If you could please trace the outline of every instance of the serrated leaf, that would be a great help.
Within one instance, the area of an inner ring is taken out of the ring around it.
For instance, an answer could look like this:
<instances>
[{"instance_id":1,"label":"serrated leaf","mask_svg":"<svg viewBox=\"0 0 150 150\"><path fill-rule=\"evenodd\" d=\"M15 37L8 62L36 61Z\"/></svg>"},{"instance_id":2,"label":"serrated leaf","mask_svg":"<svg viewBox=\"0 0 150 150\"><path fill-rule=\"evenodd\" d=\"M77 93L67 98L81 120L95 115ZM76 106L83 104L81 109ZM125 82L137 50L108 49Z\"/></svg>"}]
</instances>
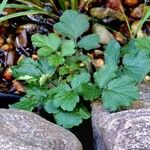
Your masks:
<instances>
[{"instance_id":1,"label":"serrated leaf","mask_svg":"<svg viewBox=\"0 0 150 150\"><path fill-rule=\"evenodd\" d=\"M121 46L119 44L116 40L112 40L107 46L105 52L105 62L106 64L110 64L117 65L119 61L120 55Z\"/></svg>"},{"instance_id":2,"label":"serrated leaf","mask_svg":"<svg viewBox=\"0 0 150 150\"><path fill-rule=\"evenodd\" d=\"M148 55L148 54L143 51L139 51L139 52L133 55L127 54L125 55L123 59L123 63L125 68L124 69L124 74L129 76L135 80L136 81L141 81L148 72L150 72L150 59Z\"/></svg>"},{"instance_id":3,"label":"serrated leaf","mask_svg":"<svg viewBox=\"0 0 150 150\"><path fill-rule=\"evenodd\" d=\"M51 55L48 59L48 61L49 65L57 66L63 64L65 61L66 60L62 57L56 54Z\"/></svg>"},{"instance_id":4,"label":"serrated leaf","mask_svg":"<svg viewBox=\"0 0 150 150\"><path fill-rule=\"evenodd\" d=\"M128 54L133 55L140 51L137 47L136 44L136 39L130 39L130 40L125 46L121 48L121 52L124 54Z\"/></svg>"},{"instance_id":5,"label":"serrated leaf","mask_svg":"<svg viewBox=\"0 0 150 150\"><path fill-rule=\"evenodd\" d=\"M54 29L63 35L64 35L69 38L72 39L72 38L76 39L80 36L89 28L89 25L88 20L86 15L85 17L85 15L73 10L66 10L60 18L60 22L59 22L54 25Z\"/></svg>"},{"instance_id":6,"label":"serrated leaf","mask_svg":"<svg viewBox=\"0 0 150 150\"><path fill-rule=\"evenodd\" d=\"M55 72L56 68L55 67L48 64L48 60L44 58L43 59L39 59L37 62L38 67L40 70L42 74L46 74L53 75Z\"/></svg>"},{"instance_id":7,"label":"serrated leaf","mask_svg":"<svg viewBox=\"0 0 150 150\"><path fill-rule=\"evenodd\" d=\"M88 73L82 73L79 75L75 75L71 81L71 86L73 89L77 89L84 83L88 83L90 80L90 74Z\"/></svg>"},{"instance_id":8,"label":"serrated leaf","mask_svg":"<svg viewBox=\"0 0 150 150\"><path fill-rule=\"evenodd\" d=\"M136 44L139 49L144 50L150 52L150 37L146 36L148 37L137 38L136 41L137 43Z\"/></svg>"},{"instance_id":9,"label":"serrated leaf","mask_svg":"<svg viewBox=\"0 0 150 150\"><path fill-rule=\"evenodd\" d=\"M74 54L75 52L75 43L71 40L65 40L62 45L61 51L61 55L64 57L65 56L70 56Z\"/></svg>"},{"instance_id":10,"label":"serrated leaf","mask_svg":"<svg viewBox=\"0 0 150 150\"><path fill-rule=\"evenodd\" d=\"M61 125L66 128L72 128L74 126L78 126L81 122L82 124L82 119L79 113L80 112L75 111L71 112L59 111L58 113L54 115L54 117L56 121L57 124L60 125Z\"/></svg>"},{"instance_id":11,"label":"serrated leaf","mask_svg":"<svg viewBox=\"0 0 150 150\"><path fill-rule=\"evenodd\" d=\"M49 56L49 55L57 50L61 43L61 40L60 39L56 34L52 33L47 36L46 35L34 34L32 37L32 41L33 45L34 45L40 48L38 53L40 57L41 56Z\"/></svg>"},{"instance_id":12,"label":"serrated leaf","mask_svg":"<svg viewBox=\"0 0 150 150\"><path fill-rule=\"evenodd\" d=\"M99 88L94 85L90 83L84 83L80 88L80 94L83 96L84 100L90 100L91 101L95 99L99 98L100 94L101 93Z\"/></svg>"},{"instance_id":13,"label":"serrated leaf","mask_svg":"<svg viewBox=\"0 0 150 150\"><path fill-rule=\"evenodd\" d=\"M17 78L21 76L25 76L26 75L36 77L40 76L41 72L37 65L37 62L36 62L30 58L26 58L22 60L18 65L11 68L13 73L13 76Z\"/></svg>"},{"instance_id":14,"label":"serrated leaf","mask_svg":"<svg viewBox=\"0 0 150 150\"><path fill-rule=\"evenodd\" d=\"M64 88L63 91L62 91L56 95L55 96L53 100L55 108L56 107L60 107L64 110L70 111L74 111L73 110L76 106L76 105L79 101L79 97L75 92L71 91L70 92L71 88L68 92L68 89L67 92Z\"/></svg>"},{"instance_id":15,"label":"serrated leaf","mask_svg":"<svg viewBox=\"0 0 150 150\"><path fill-rule=\"evenodd\" d=\"M110 81L116 77L117 66L113 65L109 64L111 65L105 65L105 66L94 73L94 79L96 84L98 84L99 88L104 88L108 83Z\"/></svg>"},{"instance_id":16,"label":"serrated leaf","mask_svg":"<svg viewBox=\"0 0 150 150\"><path fill-rule=\"evenodd\" d=\"M104 107L112 111L115 111L122 106L130 106L133 101L138 99L139 95L139 94L138 90L133 81L133 79L126 76L122 76L122 77L115 79L114 80L109 82L106 89L102 92L102 98Z\"/></svg>"},{"instance_id":17,"label":"serrated leaf","mask_svg":"<svg viewBox=\"0 0 150 150\"><path fill-rule=\"evenodd\" d=\"M14 109L20 109L24 110L31 111L37 106L38 102L39 101L33 100L29 100L31 99L27 100L21 101L11 105L9 105L9 108Z\"/></svg>"},{"instance_id":18,"label":"serrated leaf","mask_svg":"<svg viewBox=\"0 0 150 150\"><path fill-rule=\"evenodd\" d=\"M53 102L52 98L51 100L46 100L48 101L44 104L44 108L46 111L47 112L51 114L52 113L56 113L58 111L58 107L55 107L53 103Z\"/></svg>"},{"instance_id":19,"label":"serrated leaf","mask_svg":"<svg viewBox=\"0 0 150 150\"><path fill-rule=\"evenodd\" d=\"M82 38L78 43L78 47L81 48L85 48L83 49L88 50L96 48L99 46L99 36L95 34L91 34L89 35L88 35Z\"/></svg>"}]
</instances>

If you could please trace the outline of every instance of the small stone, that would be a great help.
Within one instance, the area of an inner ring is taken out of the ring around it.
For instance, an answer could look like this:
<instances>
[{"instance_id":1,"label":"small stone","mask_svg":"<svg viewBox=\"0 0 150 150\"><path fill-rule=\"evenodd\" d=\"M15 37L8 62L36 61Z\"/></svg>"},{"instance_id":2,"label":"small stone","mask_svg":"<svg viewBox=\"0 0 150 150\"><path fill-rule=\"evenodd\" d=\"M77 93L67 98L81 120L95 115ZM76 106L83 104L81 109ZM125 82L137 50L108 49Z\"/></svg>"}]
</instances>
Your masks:
<instances>
[{"instance_id":1,"label":"small stone","mask_svg":"<svg viewBox=\"0 0 150 150\"><path fill-rule=\"evenodd\" d=\"M1 35L0 37L0 48L2 46L4 42L4 39Z\"/></svg>"},{"instance_id":2,"label":"small stone","mask_svg":"<svg viewBox=\"0 0 150 150\"><path fill-rule=\"evenodd\" d=\"M104 63L103 59L94 59L93 58L92 63L95 68L96 69L97 69L101 68L104 64Z\"/></svg>"},{"instance_id":3,"label":"small stone","mask_svg":"<svg viewBox=\"0 0 150 150\"><path fill-rule=\"evenodd\" d=\"M11 80L13 78L12 71L10 68L8 68L4 71L3 78L6 80Z\"/></svg>"},{"instance_id":4,"label":"small stone","mask_svg":"<svg viewBox=\"0 0 150 150\"><path fill-rule=\"evenodd\" d=\"M5 51L9 51L13 50L14 46L11 44L6 44L2 46L1 49Z\"/></svg>"},{"instance_id":5,"label":"small stone","mask_svg":"<svg viewBox=\"0 0 150 150\"><path fill-rule=\"evenodd\" d=\"M138 5L139 0L124 0L124 2L127 6L131 7L136 5L137 3Z\"/></svg>"},{"instance_id":6,"label":"small stone","mask_svg":"<svg viewBox=\"0 0 150 150\"><path fill-rule=\"evenodd\" d=\"M114 38L112 34L103 26L99 24L98 25L97 23L93 25L92 30L95 34L99 35L100 39L100 43L103 44L107 44Z\"/></svg>"}]
</instances>

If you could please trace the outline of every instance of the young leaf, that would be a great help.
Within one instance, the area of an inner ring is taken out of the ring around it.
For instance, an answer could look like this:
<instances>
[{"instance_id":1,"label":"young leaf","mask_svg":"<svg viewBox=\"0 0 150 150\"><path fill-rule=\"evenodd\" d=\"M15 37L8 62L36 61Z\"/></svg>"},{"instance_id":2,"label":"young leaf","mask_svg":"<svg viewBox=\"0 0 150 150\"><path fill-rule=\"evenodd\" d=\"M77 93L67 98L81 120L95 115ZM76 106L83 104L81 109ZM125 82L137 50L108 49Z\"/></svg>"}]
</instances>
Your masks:
<instances>
[{"instance_id":1,"label":"young leaf","mask_svg":"<svg viewBox=\"0 0 150 150\"><path fill-rule=\"evenodd\" d=\"M84 83L88 83L90 80L90 74L88 73L82 73L79 75L74 76L74 77L71 81L71 86L73 89L77 89Z\"/></svg>"},{"instance_id":2,"label":"young leaf","mask_svg":"<svg viewBox=\"0 0 150 150\"><path fill-rule=\"evenodd\" d=\"M123 63L125 68L124 69L124 74L129 76L134 79L134 80L138 82L139 81L141 81L144 77L150 70L150 59L148 55L143 51L139 51L139 52L133 55L127 54L125 55L123 59Z\"/></svg>"},{"instance_id":3,"label":"young leaf","mask_svg":"<svg viewBox=\"0 0 150 150\"><path fill-rule=\"evenodd\" d=\"M60 125L61 125L66 128L72 128L74 126L78 126L81 122L82 124L82 119L79 113L80 112L74 111L70 112L60 111L54 115L54 117L56 121L57 124Z\"/></svg>"},{"instance_id":4,"label":"young leaf","mask_svg":"<svg viewBox=\"0 0 150 150\"><path fill-rule=\"evenodd\" d=\"M36 107L39 102L33 99L33 100L30 99L28 100L21 101L11 105L9 105L9 108L14 109L20 109L24 110L31 111Z\"/></svg>"},{"instance_id":5,"label":"young leaf","mask_svg":"<svg viewBox=\"0 0 150 150\"><path fill-rule=\"evenodd\" d=\"M104 88L108 83L110 81L116 77L116 75L117 67L114 65L110 65L112 64L108 65L105 65L104 68L99 69L99 70L94 73L94 77L95 83L97 83L100 88Z\"/></svg>"},{"instance_id":6,"label":"young leaf","mask_svg":"<svg viewBox=\"0 0 150 150\"><path fill-rule=\"evenodd\" d=\"M21 76L25 76L26 75L30 76L37 77L41 75L41 72L37 65L37 62L36 62L30 58L26 58L24 59L16 66L12 67L13 76L17 78Z\"/></svg>"},{"instance_id":7,"label":"young leaf","mask_svg":"<svg viewBox=\"0 0 150 150\"><path fill-rule=\"evenodd\" d=\"M138 99L139 95L138 89L137 88L134 84L133 79L126 76L122 76L122 77L115 79L112 81L110 81L107 87L102 93L102 98L104 107L112 111L116 111L119 107L124 106L130 106L130 105L133 101Z\"/></svg>"},{"instance_id":8,"label":"young leaf","mask_svg":"<svg viewBox=\"0 0 150 150\"><path fill-rule=\"evenodd\" d=\"M82 84L82 86L80 88L80 94L83 96L84 100L90 100L91 101L98 98L100 95L100 89L94 85L90 83L86 83Z\"/></svg>"},{"instance_id":9,"label":"young leaf","mask_svg":"<svg viewBox=\"0 0 150 150\"><path fill-rule=\"evenodd\" d=\"M136 42L138 48L142 50L144 50L150 52L150 37L144 37L140 38L137 38L136 40L137 44Z\"/></svg>"},{"instance_id":10,"label":"young leaf","mask_svg":"<svg viewBox=\"0 0 150 150\"><path fill-rule=\"evenodd\" d=\"M47 36L46 35L34 34L32 37L32 41L33 45L34 45L40 48L38 51L39 56L45 56L45 57L50 55L52 53L56 51L60 45L61 44L61 40L60 39L56 34L52 33Z\"/></svg>"},{"instance_id":11,"label":"young leaf","mask_svg":"<svg viewBox=\"0 0 150 150\"><path fill-rule=\"evenodd\" d=\"M88 21L87 16L83 15L85 14L80 14L79 12L72 10L66 10L60 18L60 22L59 22L54 25L54 29L63 35L71 39L74 38L75 40L80 36L89 28L89 24Z\"/></svg>"},{"instance_id":12,"label":"young leaf","mask_svg":"<svg viewBox=\"0 0 150 150\"><path fill-rule=\"evenodd\" d=\"M66 56L70 56L74 54L75 52L75 43L71 40L65 40L62 45L61 53L63 57Z\"/></svg>"},{"instance_id":13,"label":"young leaf","mask_svg":"<svg viewBox=\"0 0 150 150\"><path fill-rule=\"evenodd\" d=\"M58 111L58 107L55 107L53 103L53 100L51 98L50 100L46 100L48 101L44 104L44 108L46 111L47 112L51 114L52 113L56 113Z\"/></svg>"},{"instance_id":14,"label":"young leaf","mask_svg":"<svg viewBox=\"0 0 150 150\"><path fill-rule=\"evenodd\" d=\"M48 61L49 65L57 66L63 64L65 61L66 60L62 57L56 54L52 54L54 55L49 56Z\"/></svg>"},{"instance_id":15,"label":"young leaf","mask_svg":"<svg viewBox=\"0 0 150 150\"><path fill-rule=\"evenodd\" d=\"M76 105L79 101L79 97L75 92L66 90L65 89L59 93L57 93L57 94L54 98L53 103L54 101L54 106L56 107L60 107L64 110L70 111L74 111L73 110L76 106Z\"/></svg>"},{"instance_id":16,"label":"young leaf","mask_svg":"<svg viewBox=\"0 0 150 150\"><path fill-rule=\"evenodd\" d=\"M107 46L105 52L105 63L108 64L117 65L119 61L120 55L121 46L119 44L116 40L112 40Z\"/></svg>"},{"instance_id":17,"label":"young leaf","mask_svg":"<svg viewBox=\"0 0 150 150\"><path fill-rule=\"evenodd\" d=\"M88 50L96 48L99 46L99 36L95 34L91 34L89 35L88 35L82 38L78 43L78 47L81 48L85 48L83 49Z\"/></svg>"}]
</instances>

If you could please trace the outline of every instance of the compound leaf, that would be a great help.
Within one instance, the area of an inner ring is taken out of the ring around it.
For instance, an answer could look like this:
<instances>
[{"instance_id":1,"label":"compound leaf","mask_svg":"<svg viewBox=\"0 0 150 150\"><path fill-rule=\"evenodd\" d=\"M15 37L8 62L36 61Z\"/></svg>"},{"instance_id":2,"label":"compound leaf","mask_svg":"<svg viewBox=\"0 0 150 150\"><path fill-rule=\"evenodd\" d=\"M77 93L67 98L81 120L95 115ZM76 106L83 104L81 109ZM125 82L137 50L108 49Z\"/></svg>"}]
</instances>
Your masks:
<instances>
[{"instance_id":1,"label":"compound leaf","mask_svg":"<svg viewBox=\"0 0 150 150\"><path fill-rule=\"evenodd\" d=\"M39 56L49 56L49 55L57 50L61 43L61 42L60 38L55 34L53 33L49 34L48 36L39 34L34 34L32 37L32 41L33 45L38 46L36 47L40 48L38 52Z\"/></svg>"},{"instance_id":2,"label":"compound leaf","mask_svg":"<svg viewBox=\"0 0 150 150\"><path fill-rule=\"evenodd\" d=\"M69 38L71 39L74 38L75 40L80 36L89 28L89 24L88 21L87 16L76 11L72 10L66 10L60 18L60 22L59 22L54 25L54 29L63 35L64 35Z\"/></svg>"}]
</instances>

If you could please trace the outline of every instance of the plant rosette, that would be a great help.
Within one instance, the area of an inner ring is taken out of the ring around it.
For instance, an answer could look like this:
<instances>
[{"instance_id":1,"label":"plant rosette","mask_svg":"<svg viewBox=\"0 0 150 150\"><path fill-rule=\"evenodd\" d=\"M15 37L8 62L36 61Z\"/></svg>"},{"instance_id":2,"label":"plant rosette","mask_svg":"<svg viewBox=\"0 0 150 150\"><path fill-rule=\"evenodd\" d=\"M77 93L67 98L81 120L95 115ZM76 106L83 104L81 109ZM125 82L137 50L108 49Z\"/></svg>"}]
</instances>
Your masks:
<instances>
[{"instance_id":1,"label":"plant rosette","mask_svg":"<svg viewBox=\"0 0 150 150\"><path fill-rule=\"evenodd\" d=\"M44 35L36 34L32 36L32 44L37 47L39 59L35 61L30 58L25 58L16 66L12 67L13 74L16 79L25 81L26 89L26 95L21 98L20 102L10 105L10 108L21 109L31 111L35 108L41 106L49 113L53 115L56 123L65 127L66 128L71 128L74 126L78 126L84 119L88 119L90 117L90 113L85 104L85 101L90 102L101 98L104 107L112 112L120 109L123 107L129 107L133 101L137 100L139 96L139 92L137 85L150 70L150 61L149 52L145 51L138 46L138 39L131 39L128 44L123 47L115 40L112 40L106 47L104 52L105 60L105 65L101 68L92 73L88 68L88 64L92 62L86 53L93 50L99 46L99 36L95 34L83 35L89 28L89 24L88 17L85 15L73 10L66 10L60 18L60 21L54 25L54 29L58 33L51 33L48 35Z\"/></svg>"}]
</instances>

